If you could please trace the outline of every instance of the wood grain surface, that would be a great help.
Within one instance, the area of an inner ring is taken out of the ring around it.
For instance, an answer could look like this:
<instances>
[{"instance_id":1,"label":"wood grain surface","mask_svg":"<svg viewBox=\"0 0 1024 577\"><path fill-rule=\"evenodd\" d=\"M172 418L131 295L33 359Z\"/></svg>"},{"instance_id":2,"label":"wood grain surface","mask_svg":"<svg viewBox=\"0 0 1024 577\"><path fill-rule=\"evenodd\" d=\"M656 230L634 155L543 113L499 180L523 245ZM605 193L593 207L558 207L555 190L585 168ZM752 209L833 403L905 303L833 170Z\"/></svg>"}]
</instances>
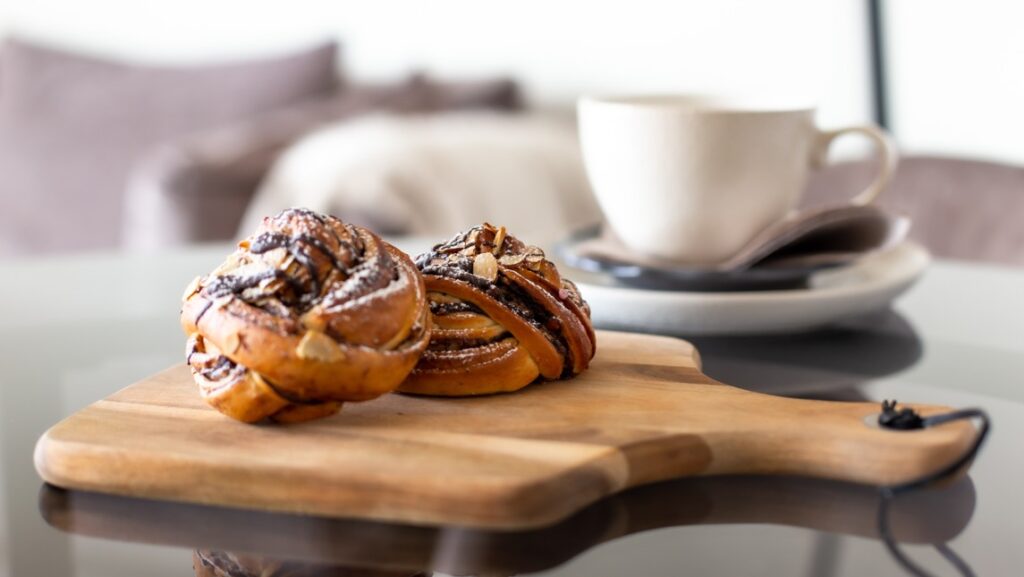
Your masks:
<instances>
[{"instance_id":1,"label":"wood grain surface","mask_svg":"<svg viewBox=\"0 0 1024 577\"><path fill-rule=\"evenodd\" d=\"M937 470L967 449L976 434L971 424L962 422L920 431L888 431L871 424L880 407L875 404L790 399L760 394L717 383L701 373L698 353L689 343L673 338L599 331L598 352L589 371L572 380L535 385L517 393L474 398L449 399L390 395L368 403L349 404L334 418L294 425L247 425L230 420L204 405L185 366L175 366L87 407L51 428L36 445L35 466L45 481L62 487L143 497L301 513L416 523L519 529L553 524L600 498L632 486L683 476L722 474L792 474L874 484L898 483ZM915 406L925 414L949 410L943 407Z\"/></svg>"}]
</instances>

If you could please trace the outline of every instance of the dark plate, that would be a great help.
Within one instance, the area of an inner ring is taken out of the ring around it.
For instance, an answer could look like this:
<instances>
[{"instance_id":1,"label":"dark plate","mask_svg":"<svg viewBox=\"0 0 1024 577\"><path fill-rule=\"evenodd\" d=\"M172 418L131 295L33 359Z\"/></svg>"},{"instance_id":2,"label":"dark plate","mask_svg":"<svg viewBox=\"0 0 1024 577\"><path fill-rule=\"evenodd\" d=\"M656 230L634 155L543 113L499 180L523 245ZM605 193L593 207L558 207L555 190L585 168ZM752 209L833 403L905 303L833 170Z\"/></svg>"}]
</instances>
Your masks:
<instances>
[{"instance_id":1,"label":"dark plate","mask_svg":"<svg viewBox=\"0 0 1024 577\"><path fill-rule=\"evenodd\" d=\"M707 292L778 290L807 288L810 277L817 271L838 266L834 263L793 265L788 266L761 264L742 270L722 271L683 266L652 266L626 262L606 256L583 254L576 250L582 242L592 239L600 234L600 227L588 227L577 232L556 245L556 252L567 265L581 270L608 275L624 285L651 290Z\"/></svg>"}]
</instances>

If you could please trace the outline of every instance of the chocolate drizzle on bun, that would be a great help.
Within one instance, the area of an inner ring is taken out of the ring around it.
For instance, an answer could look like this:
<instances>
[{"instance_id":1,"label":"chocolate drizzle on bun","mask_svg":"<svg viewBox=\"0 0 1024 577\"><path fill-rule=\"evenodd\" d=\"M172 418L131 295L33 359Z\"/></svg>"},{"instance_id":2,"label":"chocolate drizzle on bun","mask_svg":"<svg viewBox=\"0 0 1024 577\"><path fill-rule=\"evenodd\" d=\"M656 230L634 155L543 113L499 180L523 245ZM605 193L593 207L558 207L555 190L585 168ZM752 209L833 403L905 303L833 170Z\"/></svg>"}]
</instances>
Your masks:
<instances>
[{"instance_id":1,"label":"chocolate drizzle on bun","mask_svg":"<svg viewBox=\"0 0 1024 577\"><path fill-rule=\"evenodd\" d=\"M343 402L369 400L394 389L409 372L429 340L429 317L422 279L408 257L367 230L309 210L292 208L265 220L253 235L239 243L238 249L210 274L196 279L186 290L180 322L189 338L186 358L203 397L214 407L235 419L251 422L269 418L280 421L296 421L334 414Z\"/></svg>"},{"instance_id":2,"label":"chocolate drizzle on bun","mask_svg":"<svg viewBox=\"0 0 1024 577\"><path fill-rule=\"evenodd\" d=\"M561 277L556 267L539 248L525 244L500 227L485 223L461 233L416 258L416 264L424 277L434 327L429 345L413 372L400 388L402 392L450 396L483 394L516 390L540 379L568 378L585 370L595 352L595 335L589 319L589 308L572 282Z\"/></svg>"}]
</instances>

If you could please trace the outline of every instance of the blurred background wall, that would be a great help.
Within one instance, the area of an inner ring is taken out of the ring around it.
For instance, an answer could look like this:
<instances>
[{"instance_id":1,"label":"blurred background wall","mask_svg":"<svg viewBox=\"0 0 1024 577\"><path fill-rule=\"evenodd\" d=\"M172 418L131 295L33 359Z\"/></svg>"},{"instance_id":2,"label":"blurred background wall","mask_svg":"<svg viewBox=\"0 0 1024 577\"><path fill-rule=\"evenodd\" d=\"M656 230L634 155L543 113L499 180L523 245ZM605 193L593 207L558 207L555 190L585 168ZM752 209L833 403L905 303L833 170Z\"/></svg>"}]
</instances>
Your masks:
<instances>
[{"instance_id":1,"label":"blurred background wall","mask_svg":"<svg viewBox=\"0 0 1024 577\"><path fill-rule=\"evenodd\" d=\"M1017 143L1024 121L1020 103L1024 101L1024 36L1017 31L1024 18L1024 3L995 0L775 0L767 3L736 0L520 0L515 2L378 0L159 1L103 0L5 0L0 3L0 38L21 38L72 53L148 67L204 67L213 64L274 58L330 39L339 42L338 76L344 83L396 83L418 70L440 79L511 79L529 111L559 111L569 119L575 99L586 93L684 91L744 93L819 104L818 122L826 127L884 119L906 157L937 155L1024 165L1024 147ZM169 199L181 203L200 194L188 188L185 176L210 182L202 194L223 200L224 180L244 181L225 218L216 210L181 210L179 241L191 242L231 238L254 194L268 190L266 174L300 174L308 170L302 162L290 173L275 162L286 138L265 146L223 152L225 138L207 138L214 121L199 125L202 138L180 141L186 131L173 132L176 159L190 158L189 167L152 167L154 137L126 165L142 165L162 190L148 194L157 200L138 202L147 192L129 186L83 187L74 194L105 196L111 220L102 226L129 232L97 237L87 248L139 245L130 229L151 231L151 241L160 242L170 234L136 218L140 212L166 221ZM958 175L990 170L988 166L955 166L957 184L929 164L927 189L948 181L950 199L986 186ZM881 82L877 82L872 64L871 14L881 16ZM833 157L856 160L868 151L866 144L853 138L839 143ZM849 186L828 182L818 187L848 196L863 176L851 173ZM66 249L68 243L8 250L0 243L0 255ZM1024 173L1016 167L1000 181L999 188L1017 189ZM9 137L6 157L18 167L23 147ZM25 197L24 185L0 190L0 199ZM234 133L235 141L272 131L273 126ZM219 229L187 225L204 217L225 223ZM938 231L960 209L942 210ZM64 151L82 165L93 161L87 155ZM238 167L262 154L259 169ZM325 116L351 117L345 105ZM508 101L492 98L487 106L505 108ZM46 149L32 151L47 166ZM336 181L352 181L348 173L334 176ZM28 217L10 217L15 224L29 222ZM70 231L74 221L54 228ZM5 92L0 68L0 102ZM19 211L36 210L22 201ZM883 87L881 108L875 97ZM1005 202L993 196L992 207Z\"/></svg>"},{"instance_id":2,"label":"blurred background wall","mask_svg":"<svg viewBox=\"0 0 1024 577\"><path fill-rule=\"evenodd\" d=\"M0 30L108 56L163 63L193 63L270 54L323 38L337 38L342 44L344 65L350 74L367 79L391 77L414 68L444 75L468 76L507 73L520 81L533 102L540 104L572 103L580 93L599 91L709 90L785 92L820 101L822 122L839 124L869 118L864 1L860 0L782 0L766 2L687 0L581 0L500 2L464 0L400 1L307 0L247 2L238 0L145 2L126 0L8 0L0 18Z\"/></svg>"},{"instance_id":3,"label":"blurred background wall","mask_svg":"<svg viewBox=\"0 0 1024 577\"><path fill-rule=\"evenodd\" d=\"M444 73L490 73L500 69L517 76L539 101L569 101L582 91L639 90L781 88L819 98L823 123L844 123L869 117L866 2L859 0L777 0L772 2L657 0L475 2L471 0L434 0L430 2L315 0L134 2L130 0L7 0L0 4L0 33L18 32L62 45L130 59L166 62L192 62L269 53L320 37L338 37L345 45L345 66L360 76L379 77L416 67ZM893 125L902 145L913 152L964 154L1024 162L1024 148L1007 120L1020 120L1019 108L1024 99L1024 35L1018 33L1024 18L1024 3L1002 0L883 0Z\"/></svg>"},{"instance_id":4,"label":"blurred background wall","mask_svg":"<svg viewBox=\"0 0 1024 577\"><path fill-rule=\"evenodd\" d=\"M904 149L912 152L933 153L984 158L1020 164L1024 163L1024 148L1019 135L1024 128L1024 37L1020 30L1024 19L1024 2L995 0L937 0L889 0L884 2L893 130Z\"/></svg>"}]
</instances>

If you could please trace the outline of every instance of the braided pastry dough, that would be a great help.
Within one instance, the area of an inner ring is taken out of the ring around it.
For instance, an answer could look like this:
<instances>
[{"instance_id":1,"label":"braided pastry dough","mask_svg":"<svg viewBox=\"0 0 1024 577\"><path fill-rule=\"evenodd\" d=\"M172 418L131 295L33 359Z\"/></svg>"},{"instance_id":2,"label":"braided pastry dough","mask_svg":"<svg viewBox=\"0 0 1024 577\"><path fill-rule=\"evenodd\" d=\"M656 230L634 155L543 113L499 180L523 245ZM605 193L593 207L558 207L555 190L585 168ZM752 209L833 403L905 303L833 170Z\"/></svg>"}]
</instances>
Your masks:
<instances>
[{"instance_id":1,"label":"braided pastry dough","mask_svg":"<svg viewBox=\"0 0 1024 577\"><path fill-rule=\"evenodd\" d=\"M240 242L236 251L208 276L197 278L185 293L180 323L189 337L186 358L204 399L221 412L240 421L253 422L268 418L286 423L331 415L341 409L342 402L370 400L395 389L412 368L429 341L430 325L423 281L409 257L367 230L308 210L290 209L265 220L254 235Z\"/></svg>"},{"instance_id":2,"label":"braided pastry dough","mask_svg":"<svg viewBox=\"0 0 1024 577\"><path fill-rule=\"evenodd\" d=\"M556 268L539 248L526 245L501 228L486 223L460 234L417 258L417 265L424 276L433 323L430 344L410 376L399 388L401 392L448 396L475 395L518 390L540 378L553 379L570 377L585 370L594 354L596 343L587 305L572 282L561 278Z\"/></svg>"},{"instance_id":3,"label":"braided pastry dough","mask_svg":"<svg viewBox=\"0 0 1024 577\"><path fill-rule=\"evenodd\" d=\"M207 549L195 549L193 553L193 568L195 577L431 577L431 572L411 572L407 570L355 567L287 560L283 560L262 556Z\"/></svg>"}]
</instances>

